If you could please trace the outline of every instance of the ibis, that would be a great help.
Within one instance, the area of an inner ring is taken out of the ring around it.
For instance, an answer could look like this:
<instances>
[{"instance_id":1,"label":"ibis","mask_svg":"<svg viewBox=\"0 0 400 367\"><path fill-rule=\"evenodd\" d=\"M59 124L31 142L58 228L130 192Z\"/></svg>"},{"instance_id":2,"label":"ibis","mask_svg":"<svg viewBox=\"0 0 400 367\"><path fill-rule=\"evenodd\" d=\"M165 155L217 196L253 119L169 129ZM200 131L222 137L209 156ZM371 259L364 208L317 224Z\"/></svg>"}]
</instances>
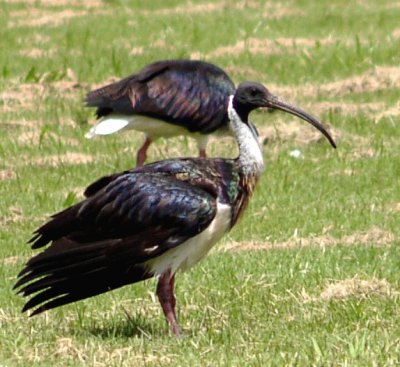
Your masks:
<instances>
[{"instance_id":1,"label":"ibis","mask_svg":"<svg viewBox=\"0 0 400 367\"><path fill-rule=\"evenodd\" d=\"M31 315L94 296L130 284L154 277L158 278L156 293L171 331L178 337L181 333L175 310L174 282L176 273L190 268L203 258L218 240L236 224L246 207L264 167L263 156L255 134L248 121L249 113L256 108L265 107L282 110L304 119L322 132L334 147L334 141L321 122L308 113L274 95L262 85L254 82L245 82L239 85L235 93L228 98L227 112L229 120L229 126L238 144L239 154L236 159L208 158L179 158L164 160L100 178L86 189L84 200L53 215L49 221L36 230L30 242L33 249L43 248L41 252L29 259L20 273L15 287L21 295L29 298L22 311L31 310ZM208 100L208 96L196 96Z\"/></svg>"},{"instance_id":2,"label":"ibis","mask_svg":"<svg viewBox=\"0 0 400 367\"><path fill-rule=\"evenodd\" d=\"M203 61L189 60L165 60L153 63L145 67L139 72L121 80L88 93L86 97L86 106L95 108L99 121L85 136L90 139L97 135L107 135L128 129L132 129L145 133L145 141L137 153L136 162L138 166L142 166L146 159L148 149L151 143L161 137L170 137L180 135L192 136L197 142L200 157L205 157L209 134L225 135L229 134L227 109L229 96L235 93L235 85L228 75L220 68L215 65Z\"/></svg>"}]
</instances>

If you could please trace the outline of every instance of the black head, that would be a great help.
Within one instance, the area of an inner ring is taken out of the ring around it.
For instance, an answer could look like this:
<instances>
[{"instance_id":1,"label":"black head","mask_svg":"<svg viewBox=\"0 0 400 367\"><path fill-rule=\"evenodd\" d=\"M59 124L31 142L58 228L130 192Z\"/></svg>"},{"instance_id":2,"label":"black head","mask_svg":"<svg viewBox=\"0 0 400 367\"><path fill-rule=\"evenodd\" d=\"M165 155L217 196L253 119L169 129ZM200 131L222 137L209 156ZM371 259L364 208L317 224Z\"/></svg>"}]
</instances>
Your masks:
<instances>
[{"instance_id":1,"label":"black head","mask_svg":"<svg viewBox=\"0 0 400 367\"><path fill-rule=\"evenodd\" d=\"M261 84L256 82L246 81L239 85L234 96L233 102L233 106L243 122L248 123L248 115L253 110L262 107L281 110L296 116L310 123L322 133L328 140L333 147L336 148L335 142L322 123L312 115L272 94L268 89Z\"/></svg>"}]
</instances>

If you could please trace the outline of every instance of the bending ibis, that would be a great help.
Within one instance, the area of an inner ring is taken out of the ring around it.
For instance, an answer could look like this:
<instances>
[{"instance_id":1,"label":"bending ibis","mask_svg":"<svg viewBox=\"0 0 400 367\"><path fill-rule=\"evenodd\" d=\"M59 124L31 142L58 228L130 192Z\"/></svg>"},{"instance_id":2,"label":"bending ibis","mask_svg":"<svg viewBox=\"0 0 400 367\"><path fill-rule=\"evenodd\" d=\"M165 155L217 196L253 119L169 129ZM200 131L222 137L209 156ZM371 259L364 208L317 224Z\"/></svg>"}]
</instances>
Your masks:
<instances>
[{"instance_id":1,"label":"bending ibis","mask_svg":"<svg viewBox=\"0 0 400 367\"><path fill-rule=\"evenodd\" d=\"M239 86L234 96L229 97L228 107L229 125L239 145L239 155L236 159L180 158L165 160L101 178L89 186L85 192L86 199L52 216L49 222L38 228L30 241L33 249L49 246L28 261L19 275L19 279L15 286L20 294L29 298L22 311L33 309L32 315L109 291L119 287L154 277L159 277L156 292L171 331L177 336L181 333L175 313L174 281L176 272L190 268L203 258L216 242L235 225L248 203L264 166L262 153L253 130L249 127L248 116L251 111L259 107L267 107L286 111L307 121L320 130L334 146L333 139L318 120L309 114L271 94L264 86L253 82L245 82Z\"/></svg>"}]
</instances>

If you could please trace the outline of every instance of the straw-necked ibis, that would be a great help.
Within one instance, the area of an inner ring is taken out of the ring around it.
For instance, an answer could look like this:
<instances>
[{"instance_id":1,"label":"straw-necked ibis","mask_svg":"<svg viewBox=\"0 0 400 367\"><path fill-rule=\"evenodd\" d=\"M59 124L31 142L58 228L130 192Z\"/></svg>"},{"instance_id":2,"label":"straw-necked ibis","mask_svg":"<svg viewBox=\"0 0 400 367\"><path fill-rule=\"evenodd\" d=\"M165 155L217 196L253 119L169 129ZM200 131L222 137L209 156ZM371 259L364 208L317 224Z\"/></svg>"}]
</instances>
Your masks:
<instances>
[{"instance_id":1,"label":"straw-necked ibis","mask_svg":"<svg viewBox=\"0 0 400 367\"><path fill-rule=\"evenodd\" d=\"M334 146L333 139L318 120L309 114L271 94L263 85L248 81L239 86L234 96L230 96L228 104L229 125L239 145L239 155L237 159L180 158L161 161L101 178L85 190L86 199L52 216L51 220L36 230L31 242L34 249L49 245L46 249L29 260L20 274L16 287L19 293L29 298L22 311L33 309L32 315L63 305L97 295L119 287L153 277L158 277L157 294L168 323L173 333L179 336L180 332L175 312L174 282L176 271L190 268L203 258L216 242L233 227L246 207L264 166L262 153L253 130L248 125L248 114L257 107L269 107L289 112L309 122L321 131Z\"/></svg>"},{"instance_id":2,"label":"straw-necked ibis","mask_svg":"<svg viewBox=\"0 0 400 367\"><path fill-rule=\"evenodd\" d=\"M224 135L229 134L227 109L229 96L235 93L234 83L222 69L212 64L203 61L185 60L166 60L150 64L137 73L121 80L88 93L86 97L86 106L97 108L96 113L99 121L85 136L91 138L97 135L107 135L127 129L133 129L145 133L145 141L137 153L137 166L142 166L146 159L146 153L151 143L160 137L168 137L180 135L187 135L196 139L200 157L205 157L208 138L210 133L217 133Z\"/></svg>"}]
</instances>

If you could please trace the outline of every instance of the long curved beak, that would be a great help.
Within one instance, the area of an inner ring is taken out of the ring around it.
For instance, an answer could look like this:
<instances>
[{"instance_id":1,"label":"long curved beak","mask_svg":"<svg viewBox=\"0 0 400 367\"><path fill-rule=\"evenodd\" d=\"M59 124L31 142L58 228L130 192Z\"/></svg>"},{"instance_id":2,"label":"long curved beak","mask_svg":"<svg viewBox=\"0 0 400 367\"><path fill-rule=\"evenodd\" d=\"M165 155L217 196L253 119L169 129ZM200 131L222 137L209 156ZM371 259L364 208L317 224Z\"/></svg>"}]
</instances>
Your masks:
<instances>
[{"instance_id":1,"label":"long curved beak","mask_svg":"<svg viewBox=\"0 0 400 367\"><path fill-rule=\"evenodd\" d=\"M298 117L308 122L316 128L325 136L332 146L334 148L336 148L336 144L334 140L322 123L318 119L296 106L289 103L274 95L270 94L264 101L265 103L265 107L282 110Z\"/></svg>"}]
</instances>

